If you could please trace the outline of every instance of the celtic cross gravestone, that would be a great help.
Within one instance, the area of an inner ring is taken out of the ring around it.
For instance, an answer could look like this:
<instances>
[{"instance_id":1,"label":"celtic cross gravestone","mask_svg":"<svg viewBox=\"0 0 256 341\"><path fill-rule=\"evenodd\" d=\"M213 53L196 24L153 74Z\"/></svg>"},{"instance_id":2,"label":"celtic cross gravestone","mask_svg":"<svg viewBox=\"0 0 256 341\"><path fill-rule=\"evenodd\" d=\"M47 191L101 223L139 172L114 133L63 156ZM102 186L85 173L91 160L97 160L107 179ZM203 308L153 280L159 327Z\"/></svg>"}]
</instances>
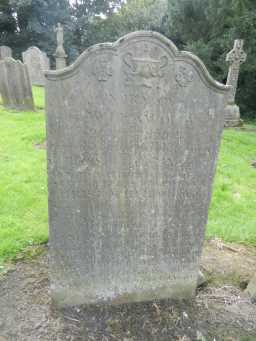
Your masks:
<instances>
[{"instance_id":1,"label":"celtic cross gravestone","mask_svg":"<svg viewBox=\"0 0 256 341\"><path fill-rule=\"evenodd\" d=\"M47 72L46 95L49 193L51 288L54 300L60 305L86 304L104 302L119 303L167 298L191 298L195 292L213 179L220 140L224 122L223 114L230 88L213 80L203 64L197 57L187 52L180 52L173 43L158 33L150 32L136 32L128 35L113 44L101 44L90 48L81 55L73 65L63 70Z\"/></svg>"},{"instance_id":2,"label":"celtic cross gravestone","mask_svg":"<svg viewBox=\"0 0 256 341\"><path fill-rule=\"evenodd\" d=\"M240 114L240 108L236 105L235 100L238 82L239 75L240 65L246 61L247 56L243 49L244 44L243 40L235 40L234 44L234 48L227 54L226 61L230 64L228 76L227 81L227 85L230 85L232 88L229 94L228 101L228 105L226 109L225 125L229 127L232 126L237 126L241 125Z\"/></svg>"}]
</instances>

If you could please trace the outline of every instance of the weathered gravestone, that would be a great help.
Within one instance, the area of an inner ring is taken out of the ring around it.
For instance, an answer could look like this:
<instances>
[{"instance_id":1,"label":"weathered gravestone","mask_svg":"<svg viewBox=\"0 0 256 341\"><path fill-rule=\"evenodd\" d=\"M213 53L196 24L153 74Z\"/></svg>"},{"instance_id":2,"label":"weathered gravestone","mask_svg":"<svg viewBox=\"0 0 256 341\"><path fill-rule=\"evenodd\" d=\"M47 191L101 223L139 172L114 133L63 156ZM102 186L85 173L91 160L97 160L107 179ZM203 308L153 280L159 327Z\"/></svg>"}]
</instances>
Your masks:
<instances>
[{"instance_id":1,"label":"weathered gravestone","mask_svg":"<svg viewBox=\"0 0 256 341\"><path fill-rule=\"evenodd\" d=\"M28 50L22 53L23 61L28 67L29 72L30 76L31 82L34 85L44 86L45 84L45 78L44 71L49 70L50 68L49 58L47 57L46 53L42 52L39 48L35 47L30 47Z\"/></svg>"},{"instance_id":2,"label":"weathered gravestone","mask_svg":"<svg viewBox=\"0 0 256 341\"><path fill-rule=\"evenodd\" d=\"M10 47L6 46L0 46L0 60L2 60L9 57L12 57L12 49Z\"/></svg>"},{"instance_id":3,"label":"weathered gravestone","mask_svg":"<svg viewBox=\"0 0 256 341\"><path fill-rule=\"evenodd\" d=\"M240 110L238 105L236 105L235 100L238 82L239 75L240 65L246 61L247 56L243 49L244 44L243 40L235 40L234 44L234 48L227 54L226 61L230 64L228 76L227 81L227 85L231 85L232 89L229 94L228 103L225 113L225 125L228 127L233 127L238 126L242 124L240 117Z\"/></svg>"},{"instance_id":4,"label":"weathered gravestone","mask_svg":"<svg viewBox=\"0 0 256 341\"><path fill-rule=\"evenodd\" d=\"M199 265L218 149L224 122L224 110L230 88L213 80L200 60L190 53L178 51L174 44L159 34L151 32L138 32L127 35L114 44L102 44L86 50L73 65L61 71L47 72L46 92L47 114L50 233L52 295L59 305L69 305L107 301L114 303L149 300L157 298L188 298L193 296L196 288Z\"/></svg>"},{"instance_id":5,"label":"weathered gravestone","mask_svg":"<svg viewBox=\"0 0 256 341\"><path fill-rule=\"evenodd\" d=\"M5 106L12 109L21 110L34 110L34 105L31 84L28 72L27 66L22 63L21 61L10 58L6 58L0 62L0 92L3 104Z\"/></svg>"}]
</instances>

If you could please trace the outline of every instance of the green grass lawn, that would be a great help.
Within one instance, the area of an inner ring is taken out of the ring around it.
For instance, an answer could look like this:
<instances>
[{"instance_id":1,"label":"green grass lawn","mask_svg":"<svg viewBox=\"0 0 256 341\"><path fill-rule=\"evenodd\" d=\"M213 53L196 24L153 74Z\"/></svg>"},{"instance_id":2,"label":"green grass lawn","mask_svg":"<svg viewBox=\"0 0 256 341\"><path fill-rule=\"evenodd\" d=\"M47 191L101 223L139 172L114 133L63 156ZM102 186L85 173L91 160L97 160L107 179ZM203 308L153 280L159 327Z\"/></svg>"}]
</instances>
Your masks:
<instances>
[{"instance_id":1,"label":"green grass lawn","mask_svg":"<svg viewBox=\"0 0 256 341\"><path fill-rule=\"evenodd\" d=\"M6 260L15 258L17 254L27 246L47 242L48 236L46 158L46 151L35 146L45 141L45 118L42 109L44 105L44 93L42 88L34 88L34 94L37 108L37 112L20 113L6 110L0 106L0 125L1 129L0 142L0 263ZM215 183L212 203L209 214L209 220L207 232L207 237L218 237L225 240L256 245L256 168L251 167L251 162L256 159L256 124L252 123L245 128L254 128L255 131L242 131L231 129L224 132Z\"/></svg>"},{"instance_id":2,"label":"green grass lawn","mask_svg":"<svg viewBox=\"0 0 256 341\"><path fill-rule=\"evenodd\" d=\"M0 261L6 259L14 257L19 251L30 244L46 242L48 237L47 212L46 158L46 153L44 149L35 148L35 144L39 144L45 140L45 119L43 111L19 113L14 111L9 112L0 106L0 125L1 129L0 140ZM43 106L44 98L43 88L34 88L36 105L39 109Z\"/></svg>"},{"instance_id":3,"label":"green grass lawn","mask_svg":"<svg viewBox=\"0 0 256 341\"><path fill-rule=\"evenodd\" d=\"M256 168L252 167L252 161L256 161L256 122L244 125L247 130L244 131L232 129L225 130L223 135L214 187L212 202L209 213L207 237L219 237L226 241L251 244L256 246Z\"/></svg>"}]
</instances>

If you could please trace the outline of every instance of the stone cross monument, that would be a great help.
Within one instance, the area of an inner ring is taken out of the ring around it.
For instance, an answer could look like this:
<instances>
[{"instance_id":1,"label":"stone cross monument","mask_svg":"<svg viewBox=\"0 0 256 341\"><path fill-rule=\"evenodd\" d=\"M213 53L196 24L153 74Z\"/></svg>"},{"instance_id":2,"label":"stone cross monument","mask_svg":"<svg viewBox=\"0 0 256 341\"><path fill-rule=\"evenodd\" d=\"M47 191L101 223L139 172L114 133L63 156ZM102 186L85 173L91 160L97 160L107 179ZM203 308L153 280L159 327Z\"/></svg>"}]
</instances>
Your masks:
<instances>
[{"instance_id":1,"label":"stone cross monument","mask_svg":"<svg viewBox=\"0 0 256 341\"><path fill-rule=\"evenodd\" d=\"M234 126L239 126L242 122L240 118L240 112L239 107L235 104L235 99L239 75L240 65L246 61L247 56L243 49L244 40L235 40L234 44L234 48L228 53L226 57L226 61L230 64L227 82L227 86L228 85L232 86L232 88L229 95L227 109L226 111L225 124L227 127Z\"/></svg>"},{"instance_id":2,"label":"stone cross monument","mask_svg":"<svg viewBox=\"0 0 256 341\"><path fill-rule=\"evenodd\" d=\"M63 45L64 41L63 34L63 27L59 22L56 29L55 27L55 31L57 36L57 47L54 57L55 55L56 61L56 70L61 69L66 67L66 60L67 56L64 49Z\"/></svg>"}]
</instances>

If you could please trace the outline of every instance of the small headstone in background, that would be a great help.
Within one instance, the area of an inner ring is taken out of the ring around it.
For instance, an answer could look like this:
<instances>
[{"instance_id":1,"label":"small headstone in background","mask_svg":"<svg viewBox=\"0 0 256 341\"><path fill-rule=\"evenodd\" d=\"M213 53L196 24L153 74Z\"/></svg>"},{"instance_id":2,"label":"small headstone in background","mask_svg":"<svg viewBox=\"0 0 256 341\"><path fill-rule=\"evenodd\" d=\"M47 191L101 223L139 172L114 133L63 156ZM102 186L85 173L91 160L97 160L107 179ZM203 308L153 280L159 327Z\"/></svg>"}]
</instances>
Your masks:
<instances>
[{"instance_id":1,"label":"small headstone in background","mask_svg":"<svg viewBox=\"0 0 256 341\"><path fill-rule=\"evenodd\" d=\"M53 298L60 305L86 304L103 302L120 303L168 298L180 299L193 297L197 286L200 256L202 250L217 156L224 123L224 112L230 88L212 79L202 62L192 54L178 51L173 43L161 35L153 32L135 32L124 37L114 44L103 44L92 47L81 55L71 68L46 73L47 133L49 196L51 286Z\"/></svg>"},{"instance_id":2,"label":"small headstone in background","mask_svg":"<svg viewBox=\"0 0 256 341\"><path fill-rule=\"evenodd\" d=\"M12 57L12 49L10 47L6 46L0 46L0 60L2 60L9 57Z\"/></svg>"},{"instance_id":3,"label":"small headstone in background","mask_svg":"<svg viewBox=\"0 0 256 341\"><path fill-rule=\"evenodd\" d=\"M64 49L64 34L63 27L59 22L56 29L55 29L57 40L57 47L54 57L55 55L56 63L56 70L65 68L67 64L66 63L67 56Z\"/></svg>"},{"instance_id":4,"label":"small headstone in background","mask_svg":"<svg viewBox=\"0 0 256 341\"><path fill-rule=\"evenodd\" d=\"M22 53L23 61L27 66L29 71L30 78L32 85L36 85L43 86L45 85L45 80L44 71L49 70L50 68L49 58L47 57L46 53L41 51L39 48L35 47L30 47L29 49Z\"/></svg>"},{"instance_id":5,"label":"small headstone in background","mask_svg":"<svg viewBox=\"0 0 256 341\"><path fill-rule=\"evenodd\" d=\"M227 107L225 111L225 127L232 127L241 126L242 122L240 118L240 110L238 105L236 105L235 100L238 82L239 75L240 65L246 61L247 56L243 49L244 44L243 40L235 40L234 44L234 48L227 54L226 61L230 64L228 76L227 81L227 85L230 85L232 88L229 95L228 99L228 103Z\"/></svg>"},{"instance_id":6,"label":"small headstone in background","mask_svg":"<svg viewBox=\"0 0 256 341\"><path fill-rule=\"evenodd\" d=\"M20 61L12 58L6 58L0 62L0 92L2 100L3 105L8 108L17 110L22 111L34 110L34 104L32 92L32 88L27 67L27 66Z\"/></svg>"}]
</instances>

